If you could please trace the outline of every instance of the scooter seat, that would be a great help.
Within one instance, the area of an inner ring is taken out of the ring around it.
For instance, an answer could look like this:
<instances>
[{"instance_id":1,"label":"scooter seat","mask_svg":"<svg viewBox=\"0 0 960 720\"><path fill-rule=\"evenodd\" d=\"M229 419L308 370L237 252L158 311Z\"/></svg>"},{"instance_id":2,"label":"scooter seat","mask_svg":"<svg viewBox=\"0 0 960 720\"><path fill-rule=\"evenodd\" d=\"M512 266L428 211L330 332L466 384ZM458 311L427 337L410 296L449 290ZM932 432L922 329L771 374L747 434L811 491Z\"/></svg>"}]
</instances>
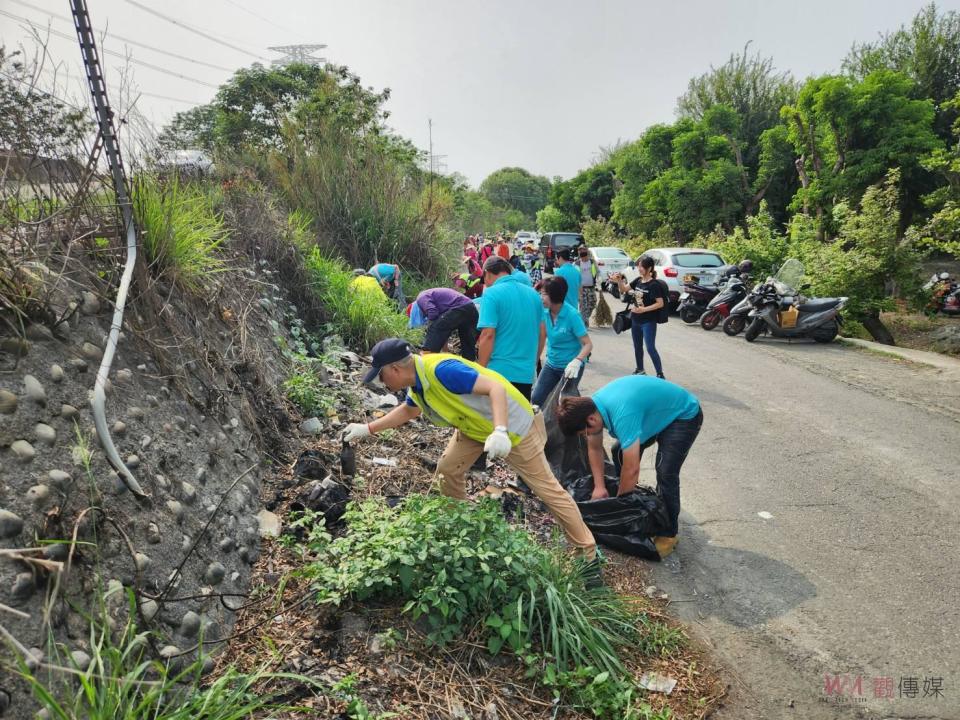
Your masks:
<instances>
[{"instance_id":1,"label":"scooter seat","mask_svg":"<svg viewBox=\"0 0 960 720\"><path fill-rule=\"evenodd\" d=\"M840 299L830 298L823 299L811 299L802 304L798 308L799 311L809 313L820 312L831 309L838 306L841 302Z\"/></svg>"}]
</instances>

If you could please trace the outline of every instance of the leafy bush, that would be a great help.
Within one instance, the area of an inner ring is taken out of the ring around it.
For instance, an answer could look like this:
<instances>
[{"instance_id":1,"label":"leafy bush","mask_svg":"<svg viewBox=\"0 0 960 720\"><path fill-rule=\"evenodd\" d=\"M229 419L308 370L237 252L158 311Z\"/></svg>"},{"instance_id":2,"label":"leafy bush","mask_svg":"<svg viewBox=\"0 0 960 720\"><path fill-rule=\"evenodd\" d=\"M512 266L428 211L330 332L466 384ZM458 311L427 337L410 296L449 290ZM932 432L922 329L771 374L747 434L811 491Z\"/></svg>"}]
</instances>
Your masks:
<instances>
[{"instance_id":1,"label":"leafy bush","mask_svg":"<svg viewBox=\"0 0 960 720\"><path fill-rule=\"evenodd\" d=\"M565 699L574 709L588 712L598 720L670 720L673 716L668 707L655 713L649 704L638 701L635 687L630 683L612 676L607 672L598 672L592 665L569 671L557 671L549 667L544 676L544 683L553 689L557 696Z\"/></svg>"},{"instance_id":2,"label":"leafy bush","mask_svg":"<svg viewBox=\"0 0 960 720\"><path fill-rule=\"evenodd\" d=\"M305 261L313 290L325 308L334 330L349 344L368 349L380 340L389 337L403 337L417 343L421 337L421 332L408 329L408 318L379 290L370 290L350 286L355 277L343 262L324 256L318 248L312 248Z\"/></svg>"},{"instance_id":3,"label":"leafy bush","mask_svg":"<svg viewBox=\"0 0 960 720\"><path fill-rule=\"evenodd\" d=\"M789 255L789 245L787 237L776 229L775 222L764 201L757 215L746 217L746 229L738 226L729 235L718 228L698 241L706 247L719 253L726 262L736 264L748 258L754 263L753 277L760 281L776 272Z\"/></svg>"},{"instance_id":4,"label":"leafy bush","mask_svg":"<svg viewBox=\"0 0 960 720\"><path fill-rule=\"evenodd\" d=\"M318 359L298 356L295 361L293 374L283 383L288 399L295 403L304 414L309 415L321 414L335 407L335 396L328 387L317 367Z\"/></svg>"},{"instance_id":5,"label":"leafy bush","mask_svg":"<svg viewBox=\"0 0 960 720\"><path fill-rule=\"evenodd\" d=\"M196 183L184 183L175 175L163 180L146 174L138 176L133 185L133 208L137 222L143 234L143 246L148 263L160 273L170 271L183 286L194 291L200 290L208 275L224 270L223 260L215 253L228 234L221 215L216 212L216 191L211 185Z\"/></svg>"},{"instance_id":6,"label":"leafy bush","mask_svg":"<svg viewBox=\"0 0 960 720\"><path fill-rule=\"evenodd\" d=\"M404 609L415 618L426 617L431 641L442 644L470 632L477 632L493 654L507 647L533 664L540 662L562 668L588 664L619 677L625 673L616 649L636 639L636 617L609 589L585 589L581 563L539 545L527 533L508 524L494 500L472 505L448 498L413 495L391 510L380 498L350 505L345 516L350 532L332 543L319 543L314 551L318 559L305 572L314 579L321 602L339 603L347 599L393 599L405 601ZM535 654L535 643L543 655Z\"/></svg>"}]
</instances>

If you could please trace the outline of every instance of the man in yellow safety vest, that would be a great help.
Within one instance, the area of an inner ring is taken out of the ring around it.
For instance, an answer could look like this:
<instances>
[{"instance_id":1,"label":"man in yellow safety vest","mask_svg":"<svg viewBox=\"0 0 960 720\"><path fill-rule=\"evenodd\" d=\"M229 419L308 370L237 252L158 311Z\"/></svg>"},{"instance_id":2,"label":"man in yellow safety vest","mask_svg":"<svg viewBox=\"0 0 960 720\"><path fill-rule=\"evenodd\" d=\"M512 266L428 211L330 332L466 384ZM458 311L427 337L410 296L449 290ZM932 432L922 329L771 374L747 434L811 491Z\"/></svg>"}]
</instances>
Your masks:
<instances>
[{"instance_id":1,"label":"man in yellow safety vest","mask_svg":"<svg viewBox=\"0 0 960 720\"><path fill-rule=\"evenodd\" d=\"M377 377L390 391L407 390L407 400L385 416L369 423L352 423L346 428L344 439L349 442L401 425L423 414L436 425L455 427L455 432L437 465L441 492L450 497L467 500L465 473L484 450L490 459L503 458L545 504L557 520L571 545L589 561L595 557L595 540L569 494L562 488L550 469L544 454L546 434L542 413L534 413L531 405L511 383L494 371L451 354L439 353L418 355L407 341L397 338L380 341L372 350L372 367L363 382L371 382Z\"/></svg>"}]
</instances>

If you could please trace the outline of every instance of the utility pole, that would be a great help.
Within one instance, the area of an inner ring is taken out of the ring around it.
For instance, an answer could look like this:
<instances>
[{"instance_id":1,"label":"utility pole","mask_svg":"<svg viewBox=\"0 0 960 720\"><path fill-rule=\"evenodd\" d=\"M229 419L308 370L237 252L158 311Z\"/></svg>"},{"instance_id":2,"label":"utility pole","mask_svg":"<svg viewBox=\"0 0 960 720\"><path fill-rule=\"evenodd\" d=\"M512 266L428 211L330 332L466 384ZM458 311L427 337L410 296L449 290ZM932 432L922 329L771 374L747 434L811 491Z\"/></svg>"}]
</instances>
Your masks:
<instances>
[{"instance_id":1,"label":"utility pole","mask_svg":"<svg viewBox=\"0 0 960 720\"><path fill-rule=\"evenodd\" d=\"M292 45L268 47L268 49L279 53L283 53L284 57L272 61L272 66L285 66L293 63L304 64L321 67L326 61L325 57L314 57L312 53L326 48L327 44L301 44L299 45Z\"/></svg>"}]
</instances>

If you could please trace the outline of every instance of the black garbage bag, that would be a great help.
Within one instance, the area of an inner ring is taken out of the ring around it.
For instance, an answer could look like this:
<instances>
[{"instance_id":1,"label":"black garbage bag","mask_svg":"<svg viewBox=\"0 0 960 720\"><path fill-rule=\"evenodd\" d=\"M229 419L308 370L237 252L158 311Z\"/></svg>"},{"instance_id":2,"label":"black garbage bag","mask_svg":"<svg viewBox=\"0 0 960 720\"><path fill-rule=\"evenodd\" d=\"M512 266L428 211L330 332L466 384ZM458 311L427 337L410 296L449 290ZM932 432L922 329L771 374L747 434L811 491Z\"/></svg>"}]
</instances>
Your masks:
<instances>
[{"instance_id":1,"label":"black garbage bag","mask_svg":"<svg viewBox=\"0 0 960 720\"><path fill-rule=\"evenodd\" d=\"M625 495L618 497L619 479L613 464L608 458L604 457L604 479L609 498L590 500L594 484L589 464L585 439L580 436L568 437L563 434L556 420L556 410L562 397L577 396L578 392L567 390L561 382L542 406L547 433L545 452L548 462L556 477L577 503L585 523L591 530L598 543L615 550L652 560L660 560L651 537L663 534L669 526L667 511L661 498L648 488L640 487Z\"/></svg>"}]
</instances>

